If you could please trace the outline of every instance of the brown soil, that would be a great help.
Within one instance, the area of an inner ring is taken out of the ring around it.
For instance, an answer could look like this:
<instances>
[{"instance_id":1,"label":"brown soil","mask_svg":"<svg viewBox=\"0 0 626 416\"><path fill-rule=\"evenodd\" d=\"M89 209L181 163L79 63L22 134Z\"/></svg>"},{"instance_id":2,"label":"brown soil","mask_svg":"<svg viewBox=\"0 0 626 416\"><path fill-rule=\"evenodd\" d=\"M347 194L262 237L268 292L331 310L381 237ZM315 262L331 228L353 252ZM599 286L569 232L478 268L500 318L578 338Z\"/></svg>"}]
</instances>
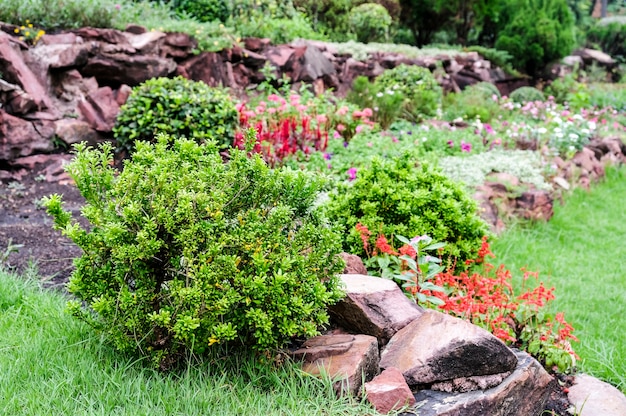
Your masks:
<instances>
[{"instance_id":1,"label":"brown soil","mask_svg":"<svg viewBox=\"0 0 626 416\"><path fill-rule=\"evenodd\" d=\"M31 267L36 267L41 277L47 286L59 286L67 282L73 267L72 259L81 255L81 250L68 239L52 228L53 221L40 204L42 197L57 193L62 195L65 202L65 208L78 217L84 200L78 191L73 185L56 182L46 182L41 167L23 175L15 175L11 178L4 178L0 184L0 262L21 274ZM21 246L7 256L10 246Z\"/></svg>"}]
</instances>

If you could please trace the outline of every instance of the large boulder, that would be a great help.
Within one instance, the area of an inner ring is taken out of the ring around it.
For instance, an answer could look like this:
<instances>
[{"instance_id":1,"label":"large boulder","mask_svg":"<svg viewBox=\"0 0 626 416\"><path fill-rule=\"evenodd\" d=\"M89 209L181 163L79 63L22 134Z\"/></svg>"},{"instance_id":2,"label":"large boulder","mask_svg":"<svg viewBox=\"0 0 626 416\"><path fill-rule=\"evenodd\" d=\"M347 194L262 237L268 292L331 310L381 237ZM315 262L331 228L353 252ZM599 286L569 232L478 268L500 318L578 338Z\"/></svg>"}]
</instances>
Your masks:
<instances>
[{"instance_id":1,"label":"large boulder","mask_svg":"<svg viewBox=\"0 0 626 416\"><path fill-rule=\"evenodd\" d=\"M169 76L176 70L177 66L174 60L153 55L132 55L125 53L101 53L95 56L90 57L85 66L79 69L82 75L88 77L92 76L96 77L101 85L118 85L125 84L134 86L152 78Z\"/></svg>"},{"instance_id":2,"label":"large boulder","mask_svg":"<svg viewBox=\"0 0 626 416\"><path fill-rule=\"evenodd\" d=\"M418 391L415 396L420 416L537 416L541 415L550 392L549 385L555 381L535 359L523 352L517 352L515 356L516 360L516 369L504 381L491 389L473 391L460 394L429 390Z\"/></svg>"},{"instance_id":3,"label":"large boulder","mask_svg":"<svg viewBox=\"0 0 626 416\"><path fill-rule=\"evenodd\" d=\"M395 333L423 314L423 309L407 298L395 282L390 280L366 275L345 274L340 276L342 282L345 288L346 297L336 304L329 308L332 319L341 326L356 332L375 336L383 346Z\"/></svg>"},{"instance_id":4,"label":"large boulder","mask_svg":"<svg viewBox=\"0 0 626 416\"><path fill-rule=\"evenodd\" d=\"M54 150L54 145L52 141L55 131L54 122L46 120L29 121L10 115L0 108L0 161L10 161L20 157L28 156L38 153L47 153Z\"/></svg>"},{"instance_id":5,"label":"large boulder","mask_svg":"<svg viewBox=\"0 0 626 416\"><path fill-rule=\"evenodd\" d=\"M424 385L466 377L492 375L505 373L513 370L518 362L516 356L505 344L490 333L466 321L435 311L429 310L422 313L419 317L396 333L382 352L380 365L383 369L395 367L401 371L410 386Z\"/></svg>"},{"instance_id":6,"label":"large boulder","mask_svg":"<svg viewBox=\"0 0 626 416\"><path fill-rule=\"evenodd\" d=\"M623 393L614 387L589 375L580 374L575 377L573 384L569 389L568 398L574 407L578 416L621 416L626 415L626 398Z\"/></svg>"}]
</instances>

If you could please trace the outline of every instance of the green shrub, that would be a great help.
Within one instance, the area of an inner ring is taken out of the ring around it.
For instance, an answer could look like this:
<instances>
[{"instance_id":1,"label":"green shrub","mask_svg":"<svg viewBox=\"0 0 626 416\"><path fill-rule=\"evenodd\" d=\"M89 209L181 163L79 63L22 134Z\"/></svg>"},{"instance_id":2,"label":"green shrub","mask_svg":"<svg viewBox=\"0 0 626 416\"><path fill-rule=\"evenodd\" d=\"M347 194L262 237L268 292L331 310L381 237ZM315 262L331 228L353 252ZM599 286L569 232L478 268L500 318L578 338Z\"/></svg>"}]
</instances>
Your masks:
<instances>
[{"instance_id":1,"label":"green shrub","mask_svg":"<svg viewBox=\"0 0 626 416\"><path fill-rule=\"evenodd\" d=\"M490 122L500 111L500 107L497 101L492 98L495 96L500 98L500 93L495 85L487 82L482 82L468 87L460 93L456 94L448 94L444 101L444 117L448 120L453 120L459 118L470 120L478 118L483 122Z\"/></svg>"},{"instance_id":2,"label":"green shrub","mask_svg":"<svg viewBox=\"0 0 626 416\"><path fill-rule=\"evenodd\" d=\"M513 56L509 52L502 50L476 45L475 45L464 48L468 51L473 51L478 53L493 64L495 66L502 68L506 72L514 75L518 72L513 68L512 63Z\"/></svg>"},{"instance_id":3,"label":"green shrub","mask_svg":"<svg viewBox=\"0 0 626 416\"><path fill-rule=\"evenodd\" d=\"M120 109L113 132L119 146L132 150L137 141L152 141L158 132L191 138L198 141L207 140L215 140L224 148L233 144L235 129L238 123L238 114L230 96L223 89L210 87L202 82L196 82L181 77L171 78L154 78L134 87L127 101Z\"/></svg>"},{"instance_id":4,"label":"green shrub","mask_svg":"<svg viewBox=\"0 0 626 416\"><path fill-rule=\"evenodd\" d=\"M354 254L365 255L359 232L355 228L359 222L373 232L372 238L376 238L379 234L383 234L391 241L395 241L394 235L412 237L427 234L435 240L446 243L444 255L455 257L459 266L466 260L473 259L481 245L481 239L487 232L486 224L476 215L476 204L459 185L453 182L441 173L426 165L416 166L413 158L407 155L389 160L374 158L370 166L358 170L355 180L338 188L332 195L326 210L330 218L341 225L344 237L344 249Z\"/></svg>"},{"instance_id":5,"label":"green shrub","mask_svg":"<svg viewBox=\"0 0 626 416\"><path fill-rule=\"evenodd\" d=\"M587 45L591 47L600 49L622 62L626 61L626 25L623 21L605 22L600 21L588 29L587 34Z\"/></svg>"},{"instance_id":6,"label":"green shrub","mask_svg":"<svg viewBox=\"0 0 626 416\"><path fill-rule=\"evenodd\" d=\"M164 370L188 353L203 354L213 345L247 346L260 352L281 346L293 336L312 336L328 319L326 307L341 297L336 275L344 265L339 257L340 239L313 205L323 184L318 177L299 171L270 169L257 154L248 158L245 151L232 150L230 162L224 164L214 143L200 145L186 138L174 140L161 134L156 144L138 141L136 151L120 173L111 168L112 148L108 143L95 150L81 144L76 147L76 158L67 169L86 201L82 213L92 225L86 229L70 219L70 213L62 210L61 196L53 195L44 202L58 228L85 252L77 261L67 289L80 300L69 302L70 311L107 335L118 349L148 356Z\"/></svg>"},{"instance_id":7,"label":"green shrub","mask_svg":"<svg viewBox=\"0 0 626 416\"><path fill-rule=\"evenodd\" d=\"M230 14L229 2L222 0L174 0L171 5L172 8L179 13L192 17L201 22L209 22L218 20L224 22L229 18Z\"/></svg>"},{"instance_id":8,"label":"green shrub","mask_svg":"<svg viewBox=\"0 0 626 416\"><path fill-rule=\"evenodd\" d=\"M387 41L389 36L389 29L392 23L392 19L386 8L379 4L373 3L365 3L355 7L350 11L349 20L351 31L355 34L358 41L366 43Z\"/></svg>"},{"instance_id":9,"label":"green shrub","mask_svg":"<svg viewBox=\"0 0 626 416\"><path fill-rule=\"evenodd\" d=\"M569 74L563 77L558 78L553 81L546 87L545 92L545 96L552 96L556 103L563 104L569 100L573 94L583 87L583 84L578 82L573 74Z\"/></svg>"},{"instance_id":10,"label":"green shrub","mask_svg":"<svg viewBox=\"0 0 626 416\"><path fill-rule=\"evenodd\" d=\"M517 103L521 103L539 101L545 101L545 98L542 92L537 89L533 87L525 86L527 87L521 87L513 91L510 95L511 100Z\"/></svg>"},{"instance_id":11,"label":"green shrub","mask_svg":"<svg viewBox=\"0 0 626 416\"><path fill-rule=\"evenodd\" d=\"M440 108L443 94L442 89L431 72L426 68L413 65L402 65L386 71L375 80L375 85L379 91L396 91L402 94L405 98L403 106L403 117L411 121L417 122L427 117L435 116Z\"/></svg>"},{"instance_id":12,"label":"green shrub","mask_svg":"<svg viewBox=\"0 0 626 416\"><path fill-rule=\"evenodd\" d=\"M575 30L574 19L566 0L513 0L509 6L514 10L510 18L498 36L495 45L496 49L505 50L513 56L513 62L516 68L534 76L544 69L546 65L563 57L570 53L575 43Z\"/></svg>"},{"instance_id":13,"label":"green shrub","mask_svg":"<svg viewBox=\"0 0 626 416\"><path fill-rule=\"evenodd\" d=\"M405 101L405 97L400 89L380 89L380 85L370 82L368 78L364 76L359 76L355 78L351 91L346 98L361 108L369 108L373 110L373 120L379 123L382 130L386 129L401 115L403 104Z\"/></svg>"}]
</instances>

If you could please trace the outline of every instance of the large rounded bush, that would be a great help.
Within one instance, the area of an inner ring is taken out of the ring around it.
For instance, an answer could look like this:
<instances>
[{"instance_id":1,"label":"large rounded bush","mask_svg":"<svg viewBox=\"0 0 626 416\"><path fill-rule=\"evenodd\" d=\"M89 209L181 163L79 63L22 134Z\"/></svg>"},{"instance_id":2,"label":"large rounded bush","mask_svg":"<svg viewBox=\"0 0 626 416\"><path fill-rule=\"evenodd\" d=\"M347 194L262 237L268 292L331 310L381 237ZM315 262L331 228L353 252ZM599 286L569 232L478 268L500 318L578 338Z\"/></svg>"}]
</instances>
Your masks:
<instances>
[{"instance_id":1,"label":"large rounded bush","mask_svg":"<svg viewBox=\"0 0 626 416\"><path fill-rule=\"evenodd\" d=\"M187 15L201 22L208 22L217 21L226 22L230 15L230 11L229 2L225 0L173 0L171 6L176 11Z\"/></svg>"},{"instance_id":2,"label":"large rounded bush","mask_svg":"<svg viewBox=\"0 0 626 416\"><path fill-rule=\"evenodd\" d=\"M442 89L432 74L428 69L414 65L400 65L390 70L387 70L375 80L375 85L379 91L384 91L388 90L401 93L405 98L403 106L403 117L411 121L420 121L425 117L435 116L440 108L443 94Z\"/></svg>"},{"instance_id":3,"label":"large rounded bush","mask_svg":"<svg viewBox=\"0 0 626 416\"><path fill-rule=\"evenodd\" d=\"M54 216L55 224L84 251L67 287L79 300L70 303L71 311L108 335L119 349L150 356L157 365L166 369L187 353L202 354L215 345L247 346L258 351L279 347L295 336L312 336L328 319L326 308L342 296L336 275L344 265L338 254L341 248L340 239L313 205L322 186L318 177L299 171L270 169L257 154L248 158L245 151L232 150L230 162L224 164L214 143L200 145L188 139L171 140L161 135L156 144L138 141L136 151L120 173L110 166L112 147L105 144L99 151L77 145L76 160L68 166L68 171L86 200L83 213L92 226L84 229L62 210L61 198L56 194L46 200L47 211Z\"/></svg>"},{"instance_id":4,"label":"large rounded bush","mask_svg":"<svg viewBox=\"0 0 626 416\"><path fill-rule=\"evenodd\" d=\"M521 103L539 101L545 101L545 98L542 92L535 88L528 86L524 86L526 87L521 87L511 92L510 97L513 101L517 103Z\"/></svg>"},{"instance_id":5,"label":"large rounded bush","mask_svg":"<svg viewBox=\"0 0 626 416\"><path fill-rule=\"evenodd\" d=\"M449 258L453 257L457 259L457 264L462 265L465 260L473 259L481 245L481 238L488 233L486 225L476 214L477 208L475 203L458 184L453 182L438 171L425 165L417 166L409 155L389 160L377 158L372 161L371 167L359 170L354 181L341 187L333 193L327 207L328 216L343 228L345 250L358 255L365 255L360 234L355 228L358 223L365 225L373 232L372 238L376 238L378 234L383 234L392 242L393 236L400 235L410 238L426 234L438 241L445 242L445 255Z\"/></svg>"},{"instance_id":6,"label":"large rounded bush","mask_svg":"<svg viewBox=\"0 0 626 416\"><path fill-rule=\"evenodd\" d=\"M238 123L238 114L231 98L225 90L211 87L202 82L196 82L180 77L174 78L154 78L134 87L127 101L120 109L113 132L119 146L133 150L136 141L153 141L158 132L186 137L198 141L215 140L223 147L232 146L235 130Z\"/></svg>"},{"instance_id":7,"label":"large rounded bush","mask_svg":"<svg viewBox=\"0 0 626 416\"><path fill-rule=\"evenodd\" d=\"M386 8L379 4L373 3L365 3L355 7L350 11L349 18L349 23L352 31L356 36L358 41L366 43L371 42L384 42L388 40L389 34L389 29L392 23L392 19Z\"/></svg>"}]
</instances>

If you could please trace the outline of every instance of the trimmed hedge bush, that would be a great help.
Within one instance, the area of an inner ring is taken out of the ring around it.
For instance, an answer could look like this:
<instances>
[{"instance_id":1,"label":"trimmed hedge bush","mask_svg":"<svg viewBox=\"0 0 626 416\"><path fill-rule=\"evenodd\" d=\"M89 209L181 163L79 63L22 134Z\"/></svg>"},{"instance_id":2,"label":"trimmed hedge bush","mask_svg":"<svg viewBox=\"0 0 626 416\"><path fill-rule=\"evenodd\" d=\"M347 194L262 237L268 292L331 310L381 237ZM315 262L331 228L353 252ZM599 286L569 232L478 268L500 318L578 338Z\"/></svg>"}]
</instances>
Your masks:
<instances>
[{"instance_id":1,"label":"trimmed hedge bush","mask_svg":"<svg viewBox=\"0 0 626 416\"><path fill-rule=\"evenodd\" d=\"M113 132L119 146L132 150L136 141L154 141L156 133L162 133L186 137L197 141L214 140L223 148L231 146L234 139L235 130L238 124L238 114L231 97L224 89L211 87L204 83L192 81L179 76L175 78L154 78L134 87L127 101L120 109Z\"/></svg>"},{"instance_id":2,"label":"trimmed hedge bush","mask_svg":"<svg viewBox=\"0 0 626 416\"><path fill-rule=\"evenodd\" d=\"M525 87L521 87L511 92L510 97L513 101L517 103L521 103L539 101L545 101L545 98L542 92L533 87L527 86Z\"/></svg>"},{"instance_id":3,"label":"trimmed hedge bush","mask_svg":"<svg viewBox=\"0 0 626 416\"><path fill-rule=\"evenodd\" d=\"M229 163L223 164L217 147L212 143L200 145L189 139L173 140L162 134L156 144L138 141L136 150L121 173L111 167L112 147L105 143L98 151L83 144L76 146L76 158L67 169L87 202L82 211L91 225L84 229L62 209L61 196L53 195L44 202L59 229L85 251L77 261L67 289L80 300L69 302L71 312L106 334L118 349L148 356L162 369L168 369L188 353L203 354L218 345L245 346L261 352L281 347L293 337L316 335L319 326L328 323L327 307L342 297L336 276L345 265L340 258L341 240L313 205L323 184L317 176L299 171L270 169L257 154L248 158L245 151L233 149Z\"/></svg>"},{"instance_id":4,"label":"trimmed hedge bush","mask_svg":"<svg viewBox=\"0 0 626 416\"><path fill-rule=\"evenodd\" d=\"M481 238L488 233L486 224L478 217L476 204L461 187L438 171L426 165L416 166L414 159L408 155L390 160L377 158L372 161L371 167L360 169L355 180L340 187L330 195L331 199L327 206L329 218L341 225L344 237L344 250L362 256L366 255L359 233L355 228L358 223L366 225L371 232L373 240L380 234L384 234L389 241L395 241L392 236L399 235L409 238L426 234L435 240L446 243L444 254L448 259L456 258L459 266L466 260L473 259L481 245Z\"/></svg>"}]
</instances>

